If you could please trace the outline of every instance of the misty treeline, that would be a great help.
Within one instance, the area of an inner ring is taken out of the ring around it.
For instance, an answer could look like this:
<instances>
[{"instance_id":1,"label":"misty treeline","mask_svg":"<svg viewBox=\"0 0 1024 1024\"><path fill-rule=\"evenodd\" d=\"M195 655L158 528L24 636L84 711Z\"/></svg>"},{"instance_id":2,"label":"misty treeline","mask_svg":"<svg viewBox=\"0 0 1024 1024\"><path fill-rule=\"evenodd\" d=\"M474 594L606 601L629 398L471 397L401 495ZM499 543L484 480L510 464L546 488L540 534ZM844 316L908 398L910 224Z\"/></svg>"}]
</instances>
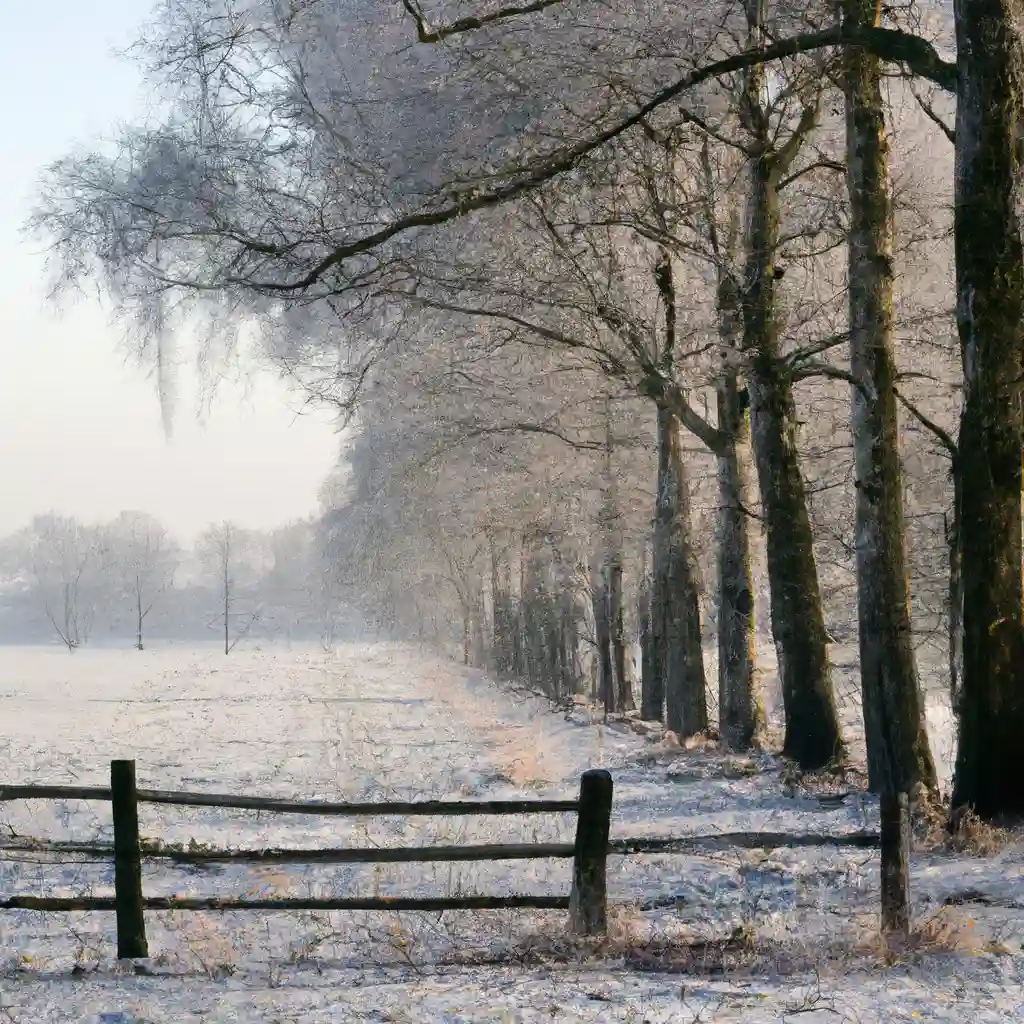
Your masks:
<instances>
[{"instance_id":1,"label":"misty treeline","mask_svg":"<svg viewBox=\"0 0 1024 1024\"><path fill-rule=\"evenodd\" d=\"M1024 283L1018 126L1024 113L1024 22L1019 5L874 4L871 0L623 4L562 0L525 4L352 0L167 0L136 48L163 118L125 129L105 148L57 162L45 176L32 224L48 240L58 287L97 281L127 320L170 401L169 339L204 326L206 360L255 344L313 400L335 405L350 427L327 527L335 569L369 612L399 634L424 636L560 697L594 688L612 711L636 704L686 737L716 721L725 743L746 747L764 731L757 637L772 636L785 715L784 753L811 769L844 755L831 662L833 640L857 636L870 785L878 792L934 789L918 659L936 646L961 725L953 801L988 815L1024 808L1017 744L1024 725L1021 558L1021 379Z\"/></svg>"},{"instance_id":2,"label":"misty treeline","mask_svg":"<svg viewBox=\"0 0 1024 1024\"><path fill-rule=\"evenodd\" d=\"M61 642L73 651L91 640L102 644L129 642L142 651L149 640L218 640L226 654L246 638L333 640L350 634L354 624L345 617L330 589L331 574L324 572L322 536L316 520L301 520L270 531L249 530L229 521L210 524L187 549L178 543L154 515L126 510L109 522L91 524L53 513L35 516L26 527L0 539L0 643Z\"/></svg>"}]
</instances>

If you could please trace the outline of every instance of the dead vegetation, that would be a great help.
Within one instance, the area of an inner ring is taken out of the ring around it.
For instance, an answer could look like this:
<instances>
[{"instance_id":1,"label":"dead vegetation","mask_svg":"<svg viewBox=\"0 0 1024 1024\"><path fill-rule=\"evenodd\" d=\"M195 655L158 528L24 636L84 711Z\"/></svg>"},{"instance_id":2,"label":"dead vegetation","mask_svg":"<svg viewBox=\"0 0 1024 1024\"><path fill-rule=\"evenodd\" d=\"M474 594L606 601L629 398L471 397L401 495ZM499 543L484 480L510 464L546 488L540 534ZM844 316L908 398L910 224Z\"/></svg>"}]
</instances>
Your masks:
<instances>
[{"instance_id":1,"label":"dead vegetation","mask_svg":"<svg viewBox=\"0 0 1024 1024\"><path fill-rule=\"evenodd\" d=\"M1013 952L999 933L986 936L967 907L945 906L914 921L907 935L894 934L884 935L866 921L860 925L860 937L855 939L851 947L851 954L866 960L875 966L893 967L903 965L928 956L951 954L962 956L978 956L986 954L1008 955Z\"/></svg>"}]
</instances>

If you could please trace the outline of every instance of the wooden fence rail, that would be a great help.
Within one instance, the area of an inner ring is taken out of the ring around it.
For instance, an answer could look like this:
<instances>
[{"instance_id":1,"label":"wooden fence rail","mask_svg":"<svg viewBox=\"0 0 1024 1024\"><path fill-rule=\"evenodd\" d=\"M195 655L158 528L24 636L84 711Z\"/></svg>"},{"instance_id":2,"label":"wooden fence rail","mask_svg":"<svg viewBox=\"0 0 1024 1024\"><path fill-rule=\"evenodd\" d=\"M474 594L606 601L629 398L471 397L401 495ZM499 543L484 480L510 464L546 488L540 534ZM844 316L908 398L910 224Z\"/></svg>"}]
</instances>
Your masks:
<instances>
[{"instance_id":1,"label":"wooden fence rail","mask_svg":"<svg viewBox=\"0 0 1024 1024\"><path fill-rule=\"evenodd\" d=\"M264 797L136 789L137 802L202 807L216 807L247 810L264 810L268 812L350 817L363 816L413 816L502 815L565 812L578 812L579 800L516 800L377 802L352 803L319 801L295 801ZM0 786L0 802L37 799L65 800L111 801L113 791L107 787L86 787L26 785L22 786Z\"/></svg>"},{"instance_id":2,"label":"wooden fence rail","mask_svg":"<svg viewBox=\"0 0 1024 1024\"><path fill-rule=\"evenodd\" d=\"M573 858L576 846L571 843L492 844L403 848L386 847L370 848L304 848L224 849L161 847L142 840L140 847L140 860L167 860L183 864L251 863L274 864L306 863L315 864L460 862L505 860ZM96 859L108 859L114 855L113 845L69 842L24 841L4 841L1 848L6 851L74 856Z\"/></svg>"},{"instance_id":3,"label":"wooden fence rail","mask_svg":"<svg viewBox=\"0 0 1024 1024\"><path fill-rule=\"evenodd\" d=\"M483 895L450 897L295 898L236 899L212 897L146 897L141 900L142 907L149 910L270 911L422 911L431 912L460 909L508 909L513 908L570 909L570 896L533 896L524 894L504 897ZM0 909L19 909L56 912L81 911L109 911L118 909L118 896L110 897L79 897L61 898L39 897L12 897L0 902ZM119 957L147 956L146 953L122 953L119 933Z\"/></svg>"},{"instance_id":4,"label":"wooden fence rail","mask_svg":"<svg viewBox=\"0 0 1024 1024\"><path fill-rule=\"evenodd\" d=\"M607 895L606 864L608 855L694 852L708 849L831 846L872 848L895 843L901 854L896 870L883 848L883 926L906 929L908 923L907 824L906 797L884 803L882 834L863 832L841 834L723 833L678 837L609 839L613 784L607 770L585 771L577 800L418 801L367 803L340 803L141 789L136 786L135 761L111 761L111 787L45 786L0 786L0 800L90 800L111 802L114 833L113 845L66 842L16 841L5 846L18 851L114 858L114 897L70 897L23 896L0 899L0 908L57 912L115 911L119 959L148 956L144 916L146 910L221 911L428 911L525 908L569 910L570 930L579 935L601 935L607 931ZM574 812L578 814L574 843L492 844L407 848L218 850L170 846L139 838L138 803L148 803L338 816L507 815ZM510 895L506 896L293 898L144 897L141 870L143 860L169 860L179 863L314 863L328 864L448 862L572 858L572 882L569 896Z\"/></svg>"},{"instance_id":5,"label":"wooden fence rail","mask_svg":"<svg viewBox=\"0 0 1024 1024\"><path fill-rule=\"evenodd\" d=\"M30 844L22 849L55 849L65 853L114 854L114 897L11 897L0 901L0 909L22 909L57 912L113 910L116 914L118 958L148 957L144 915L145 910L281 911L317 910L386 911L427 911L523 908L569 910L572 931L585 935L603 934L606 928L606 863L613 787L611 775L602 769L583 773L578 800L520 800L339 803L138 789L133 759L111 761L111 787L0 786L0 801L42 799L75 799L111 802L114 837L112 850L81 844ZM568 812L577 813L577 833L575 843L491 844L405 848L322 850L239 850L221 851L163 848L140 841L137 805L141 802L288 813L353 816L430 815L501 815ZM142 860L162 857L180 862L333 863L390 863L573 858L572 892L565 896L510 895L500 896L245 899L165 897L144 897L142 882Z\"/></svg>"}]
</instances>

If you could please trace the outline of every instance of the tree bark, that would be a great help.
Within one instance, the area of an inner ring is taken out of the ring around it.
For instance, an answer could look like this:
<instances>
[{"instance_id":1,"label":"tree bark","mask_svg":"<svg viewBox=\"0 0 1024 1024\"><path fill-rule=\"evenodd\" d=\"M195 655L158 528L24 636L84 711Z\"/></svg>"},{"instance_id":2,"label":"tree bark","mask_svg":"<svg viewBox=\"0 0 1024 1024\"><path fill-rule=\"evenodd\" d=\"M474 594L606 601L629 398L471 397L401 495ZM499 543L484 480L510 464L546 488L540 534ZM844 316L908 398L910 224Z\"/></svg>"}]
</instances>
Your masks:
<instances>
[{"instance_id":1,"label":"tree bark","mask_svg":"<svg viewBox=\"0 0 1024 1024\"><path fill-rule=\"evenodd\" d=\"M472 625L470 619L470 614L464 603L463 612L462 658L464 667L471 665L472 649Z\"/></svg>"},{"instance_id":2,"label":"tree bark","mask_svg":"<svg viewBox=\"0 0 1024 1024\"><path fill-rule=\"evenodd\" d=\"M766 86L763 68L755 65L746 75L743 111L753 150L750 160L743 305L744 348L750 355L748 382L752 438L766 535L772 624L784 701L786 723L783 753L806 770L821 768L844 753L827 652L827 641L803 477L800 469L796 438L796 415L791 376L782 361L776 307L774 258L779 244L779 177L786 167L774 146L772 127L761 102ZM763 42L763 0L746 0L751 43ZM788 160L793 158L795 138L788 144Z\"/></svg>"},{"instance_id":3,"label":"tree bark","mask_svg":"<svg viewBox=\"0 0 1024 1024\"><path fill-rule=\"evenodd\" d=\"M667 611L670 589L668 568L669 558L669 529L663 518L668 519L669 509L663 510L662 494L667 463L667 443L663 438L669 414L659 408L657 412L658 422L658 470L656 484L655 515L652 538L651 573L648 604L649 631L648 636L648 669L642 681L642 715L644 719L662 721L665 717L665 679L668 615Z\"/></svg>"},{"instance_id":4,"label":"tree bark","mask_svg":"<svg viewBox=\"0 0 1024 1024\"><path fill-rule=\"evenodd\" d=\"M634 704L631 682L627 667L626 647L624 625L623 588L623 569L621 552L615 552L609 564L609 612L615 692L614 697L614 707L617 712L633 710Z\"/></svg>"},{"instance_id":5,"label":"tree bark","mask_svg":"<svg viewBox=\"0 0 1024 1024\"><path fill-rule=\"evenodd\" d=\"M610 673L607 678L608 689L605 706L607 710L621 712L633 707L631 687L626 670L622 579L623 575L622 526L613 461L614 442L610 399L606 394L603 405L605 440L602 473L602 500L599 518L602 550L601 577L608 634Z\"/></svg>"},{"instance_id":6,"label":"tree bark","mask_svg":"<svg viewBox=\"0 0 1024 1024\"><path fill-rule=\"evenodd\" d=\"M851 374L857 383L851 388L856 497L855 532L861 689L868 760L869 789L887 796L913 792L918 783L935 793L938 783L925 726L924 705L914 653L907 568L893 332L893 258L888 146L881 89L881 64L862 48L850 47L845 54L846 159L850 209L848 272ZM870 26L875 18L875 0L845 0L844 13L847 22Z\"/></svg>"},{"instance_id":7,"label":"tree bark","mask_svg":"<svg viewBox=\"0 0 1024 1024\"><path fill-rule=\"evenodd\" d=\"M229 555L226 550L223 565L223 605L224 627L224 654L228 655L231 649L230 644L230 594L231 590L230 581L230 574L229 570L230 566Z\"/></svg>"},{"instance_id":8,"label":"tree bark","mask_svg":"<svg viewBox=\"0 0 1024 1024\"><path fill-rule=\"evenodd\" d=\"M718 426L729 438L717 459L719 494L718 592L718 655L719 729L723 743L737 750L751 746L764 728L764 710L756 673L756 648L754 591L751 562L749 509L753 506L753 469L746 393L740 387L732 353L738 352L740 340L737 335L740 296L730 275L721 276L718 291L718 310L720 330L727 357L717 388Z\"/></svg>"},{"instance_id":9,"label":"tree bark","mask_svg":"<svg viewBox=\"0 0 1024 1024\"><path fill-rule=\"evenodd\" d=\"M139 579L136 576L137 619L137 641L136 648L140 651L144 650L143 637L143 625L144 615L142 603L142 591Z\"/></svg>"},{"instance_id":10,"label":"tree bark","mask_svg":"<svg viewBox=\"0 0 1024 1024\"><path fill-rule=\"evenodd\" d=\"M964 617L963 679L953 806L972 806L981 817L1024 812L1024 773L1020 769L1020 745L1024 730L1024 695L1022 691L1021 466L1022 439L1021 368L1024 351L1024 254L1022 232L1024 213L1024 144L1020 131L1024 118L1024 2L1020 0L958 0L956 13L959 84L956 124L955 225L957 318L964 373L964 389L959 438L961 488L960 541Z\"/></svg>"},{"instance_id":11,"label":"tree bark","mask_svg":"<svg viewBox=\"0 0 1024 1024\"><path fill-rule=\"evenodd\" d=\"M592 606L594 621L598 676L598 690L599 698L606 714L614 710L614 672L611 645L611 625L609 615L609 596L607 582L608 569L605 556L603 555L592 564L591 575L591 586Z\"/></svg>"},{"instance_id":12,"label":"tree bark","mask_svg":"<svg viewBox=\"0 0 1024 1024\"><path fill-rule=\"evenodd\" d=\"M655 671L652 661L653 646L651 634L652 628L652 591L651 580L647 569L646 546L643 550L641 562L640 585L638 597L638 641L640 649L641 689L641 718L645 720L657 720L661 718L662 711L660 703L656 706L651 706L651 692Z\"/></svg>"},{"instance_id":13,"label":"tree bark","mask_svg":"<svg viewBox=\"0 0 1024 1024\"><path fill-rule=\"evenodd\" d=\"M652 621L662 630L663 672L667 726L683 738L705 731L708 727L705 671L703 659L696 558L693 550L689 492L680 440L680 426L677 418L666 410L658 408L658 438L659 456L653 573L656 581L657 604L652 610Z\"/></svg>"},{"instance_id":14,"label":"tree bark","mask_svg":"<svg viewBox=\"0 0 1024 1024\"><path fill-rule=\"evenodd\" d=\"M757 353L749 382L752 428L766 533L772 624L785 709L785 735L783 753L806 770L814 770L845 754L832 685L824 622L804 483L799 467L795 434L795 410L790 386L776 357Z\"/></svg>"},{"instance_id":15,"label":"tree bark","mask_svg":"<svg viewBox=\"0 0 1024 1024\"><path fill-rule=\"evenodd\" d=\"M948 569L948 651L950 702L953 713L959 717L963 675L963 592L960 559L959 518L961 504L958 459L954 458L952 473L954 488L953 508L950 515L944 519L944 532L947 545Z\"/></svg>"},{"instance_id":16,"label":"tree bark","mask_svg":"<svg viewBox=\"0 0 1024 1024\"><path fill-rule=\"evenodd\" d=\"M513 662L511 628L511 605L508 567L499 554L493 538L489 541L491 568L491 599L493 627L492 631L491 662L494 671L503 675L511 674L513 670Z\"/></svg>"}]
</instances>

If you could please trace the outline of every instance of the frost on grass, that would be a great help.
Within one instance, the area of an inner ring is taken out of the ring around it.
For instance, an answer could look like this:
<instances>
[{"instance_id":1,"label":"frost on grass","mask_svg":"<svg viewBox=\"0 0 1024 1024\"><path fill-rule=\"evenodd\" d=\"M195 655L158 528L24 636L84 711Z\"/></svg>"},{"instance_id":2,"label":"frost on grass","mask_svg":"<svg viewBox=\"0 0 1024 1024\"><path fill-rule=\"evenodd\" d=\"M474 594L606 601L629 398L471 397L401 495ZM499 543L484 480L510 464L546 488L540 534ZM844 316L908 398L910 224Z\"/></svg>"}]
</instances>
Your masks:
<instances>
[{"instance_id":1,"label":"frost on grass","mask_svg":"<svg viewBox=\"0 0 1024 1024\"><path fill-rule=\"evenodd\" d=\"M610 935L599 943L572 940L563 913L506 912L423 914L148 914L151 959L146 976L126 973L116 965L112 915L0 914L1 1021L100 1020L101 1012L136 1021L574 1021L729 1021L917 1019L978 1021L1022 1019L1021 948L1024 896L1019 842L965 832L963 843L922 844L913 861L916 930L902 949L880 945L877 933L877 861L872 851L829 848L719 849L609 859ZM110 757L135 757L143 786L361 800L573 795L586 767L609 767L616 779L613 838L751 831L839 833L877 827L877 809L858 776L796 777L773 757L723 755L711 744L684 751L626 720L601 725L582 710L554 713L534 698L509 695L480 675L396 646L349 646L336 650L238 651L229 662L211 650L79 651L74 659L31 649L0 651L6 775L13 782L104 784ZM146 893L239 896L507 893L567 894L570 870L567 860L473 864L185 867L150 861L143 867ZM385 846L572 839L573 816L333 819L143 805L142 835L166 843L240 847ZM110 841L105 805L21 802L3 805L2 888L8 894L110 894L111 866L23 849L27 838Z\"/></svg>"}]
</instances>

